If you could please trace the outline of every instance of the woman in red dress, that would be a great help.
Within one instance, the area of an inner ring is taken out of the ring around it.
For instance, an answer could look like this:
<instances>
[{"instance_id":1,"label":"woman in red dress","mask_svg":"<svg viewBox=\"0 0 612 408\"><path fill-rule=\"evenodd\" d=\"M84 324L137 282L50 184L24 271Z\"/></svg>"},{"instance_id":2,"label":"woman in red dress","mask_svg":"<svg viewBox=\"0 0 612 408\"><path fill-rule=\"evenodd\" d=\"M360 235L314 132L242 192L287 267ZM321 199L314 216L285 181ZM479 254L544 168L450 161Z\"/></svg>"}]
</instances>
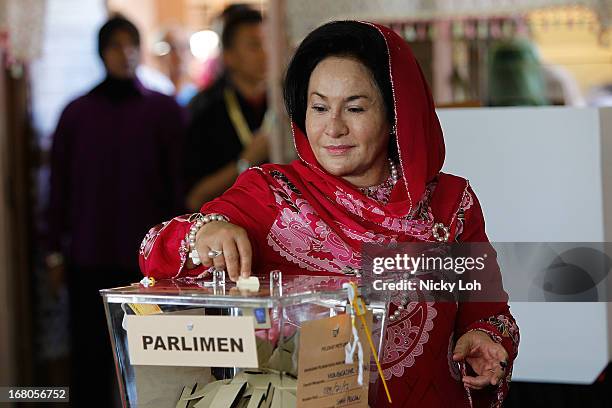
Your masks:
<instances>
[{"instance_id":1,"label":"woman in red dress","mask_svg":"<svg viewBox=\"0 0 612 408\"><path fill-rule=\"evenodd\" d=\"M280 268L285 273L318 274L353 274L361 269L361 247L363 243L430 242L488 242L481 207L467 180L441 172L445 154L443 137L430 90L408 45L395 33L386 27L365 22L344 21L325 24L309 34L299 46L288 68L285 85L285 100L292 122L293 136L299 159L287 165L268 164L244 171L233 186L217 199L204 204L199 213L181 216L152 228L140 247L140 265L144 275L157 278L203 277L214 268L224 268L232 280ZM383 332L384 344L380 359L395 407L413 406L436 407L500 406L507 392L513 363L518 351L519 332L505 299L497 302L477 303L392 301L393 316ZM383 388L378 386L375 406L387 405ZM470 370L461 373L458 362L466 362Z\"/></svg>"}]
</instances>

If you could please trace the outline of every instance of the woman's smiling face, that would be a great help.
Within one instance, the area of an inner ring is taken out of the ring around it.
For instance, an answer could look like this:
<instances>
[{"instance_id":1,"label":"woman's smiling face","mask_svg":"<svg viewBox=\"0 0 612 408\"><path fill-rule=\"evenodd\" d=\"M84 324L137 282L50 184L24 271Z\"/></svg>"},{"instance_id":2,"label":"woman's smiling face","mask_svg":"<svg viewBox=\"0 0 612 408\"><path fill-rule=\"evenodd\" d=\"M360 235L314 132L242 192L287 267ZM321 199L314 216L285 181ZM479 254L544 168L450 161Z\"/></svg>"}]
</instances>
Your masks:
<instances>
[{"instance_id":1,"label":"woman's smiling face","mask_svg":"<svg viewBox=\"0 0 612 408\"><path fill-rule=\"evenodd\" d=\"M367 67L356 59L349 57L332 56L324 59L314 69L310 77L307 96L306 129L308 140L318 162L328 173L342 178L358 187L370 186L382 182L388 174L387 158L390 128L382 95Z\"/></svg>"}]
</instances>

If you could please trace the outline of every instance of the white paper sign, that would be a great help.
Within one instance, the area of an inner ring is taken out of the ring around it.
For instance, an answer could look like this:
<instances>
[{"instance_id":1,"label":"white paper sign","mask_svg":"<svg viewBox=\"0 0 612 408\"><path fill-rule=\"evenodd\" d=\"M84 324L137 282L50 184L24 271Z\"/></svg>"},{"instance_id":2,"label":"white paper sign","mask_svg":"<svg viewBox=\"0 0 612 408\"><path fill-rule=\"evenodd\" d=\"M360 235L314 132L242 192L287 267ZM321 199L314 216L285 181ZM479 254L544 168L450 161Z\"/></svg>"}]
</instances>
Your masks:
<instances>
[{"instance_id":1,"label":"white paper sign","mask_svg":"<svg viewBox=\"0 0 612 408\"><path fill-rule=\"evenodd\" d=\"M195 366L200 367L231 367L254 368L258 367L256 344L254 330L254 321L252 317L216 316L176 316L152 315L148 316L128 315L127 320L128 346L131 365Z\"/></svg>"}]
</instances>

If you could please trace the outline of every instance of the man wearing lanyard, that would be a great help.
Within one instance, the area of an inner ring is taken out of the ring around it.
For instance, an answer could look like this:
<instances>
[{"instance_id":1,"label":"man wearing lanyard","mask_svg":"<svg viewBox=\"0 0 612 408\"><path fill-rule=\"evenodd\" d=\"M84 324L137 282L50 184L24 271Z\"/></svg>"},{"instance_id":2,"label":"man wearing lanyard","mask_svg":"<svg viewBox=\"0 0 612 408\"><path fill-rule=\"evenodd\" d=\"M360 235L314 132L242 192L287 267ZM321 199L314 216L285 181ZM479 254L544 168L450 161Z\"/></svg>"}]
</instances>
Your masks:
<instances>
[{"instance_id":1,"label":"man wearing lanyard","mask_svg":"<svg viewBox=\"0 0 612 408\"><path fill-rule=\"evenodd\" d=\"M267 108L265 75L267 62L263 42L262 16L258 11L245 7L232 12L226 17L222 35L224 73L211 87L199 93L190 103L191 121L189 126L185 164L186 180L189 189L186 204L190 210L197 211L203 203L219 195L232 185L238 175L249 167L266 161L268 156L268 144L266 132L262 125Z\"/></svg>"}]
</instances>

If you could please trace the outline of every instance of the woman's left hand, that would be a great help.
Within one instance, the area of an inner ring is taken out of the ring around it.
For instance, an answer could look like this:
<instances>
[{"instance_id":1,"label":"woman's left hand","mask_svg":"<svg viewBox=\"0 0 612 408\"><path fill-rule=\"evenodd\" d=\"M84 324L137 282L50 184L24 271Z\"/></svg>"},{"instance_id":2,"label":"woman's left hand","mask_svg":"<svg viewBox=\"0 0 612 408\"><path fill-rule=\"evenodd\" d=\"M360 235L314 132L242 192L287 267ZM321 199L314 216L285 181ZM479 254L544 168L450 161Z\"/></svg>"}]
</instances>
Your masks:
<instances>
[{"instance_id":1,"label":"woman's left hand","mask_svg":"<svg viewBox=\"0 0 612 408\"><path fill-rule=\"evenodd\" d=\"M453 353L453 360L459 362L467 362L478 376L463 375L463 383L470 388L478 390L482 389L489 385L497 385L506 374L506 369L508 358L508 354L502 345L495 342L485 333L478 330L467 332L457 340Z\"/></svg>"}]
</instances>

